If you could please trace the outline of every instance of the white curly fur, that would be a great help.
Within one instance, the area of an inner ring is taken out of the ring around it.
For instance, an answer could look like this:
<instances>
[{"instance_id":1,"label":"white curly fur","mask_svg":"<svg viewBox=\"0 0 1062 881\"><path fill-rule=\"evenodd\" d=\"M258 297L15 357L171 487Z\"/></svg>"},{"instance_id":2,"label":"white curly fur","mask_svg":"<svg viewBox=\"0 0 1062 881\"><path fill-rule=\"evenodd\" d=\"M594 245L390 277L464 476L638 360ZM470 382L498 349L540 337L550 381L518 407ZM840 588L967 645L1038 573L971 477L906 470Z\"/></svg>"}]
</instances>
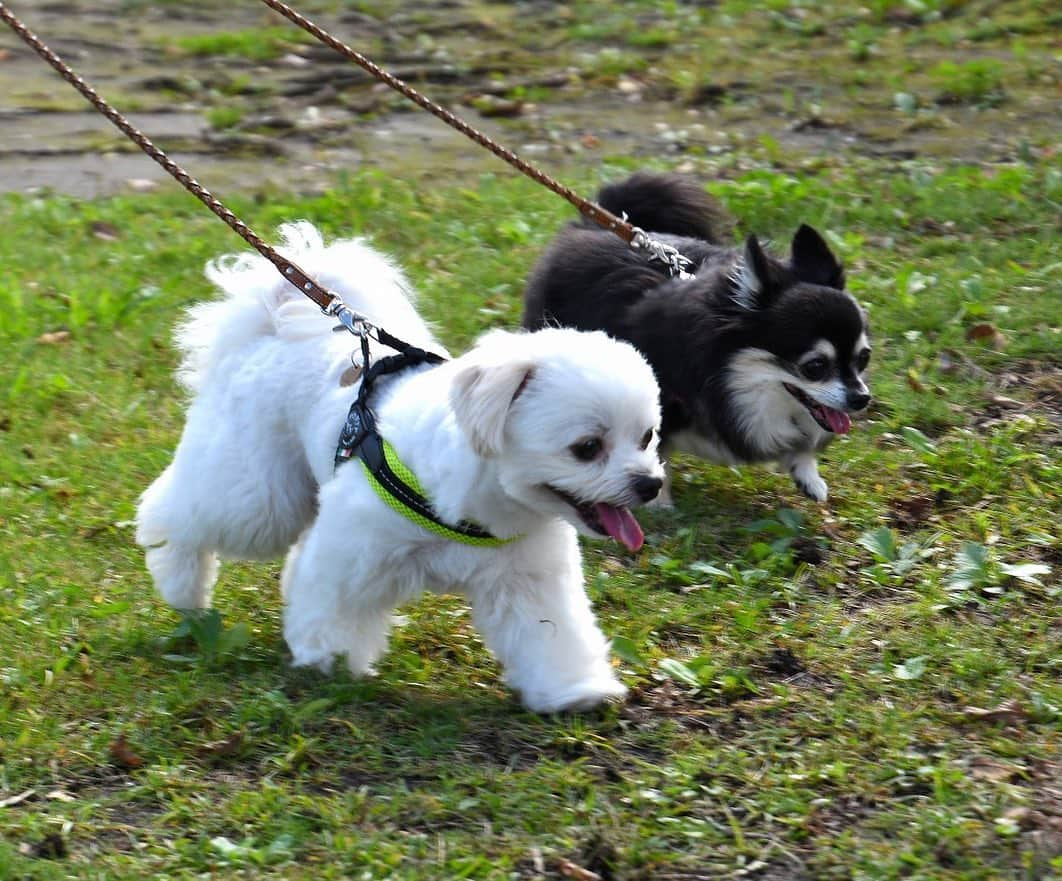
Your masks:
<instances>
[{"instance_id":1,"label":"white curly fur","mask_svg":"<svg viewBox=\"0 0 1062 881\"><path fill-rule=\"evenodd\" d=\"M257 255L218 260L207 269L224 298L194 307L177 335L185 357L179 375L193 395L174 461L140 498L136 534L161 595L176 608L209 606L219 558L272 558L284 555L285 636L296 664L329 668L338 655L358 674L367 673L386 645L391 609L425 590L461 591L471 602L474 620L528 708L543 711L586 707L623 694L585 592L576 533L597 534L548 484L585 503L639 504L634 480L662 477L655 441L641 448L648 429L659 429L658 390L648 365L632 347L601 334L554 329L526 335L493 331L466 355L434 368L410 369L380 383L372 401L383 433L422 483L443 519L477 521L499 536L523 538L492 549L463 545L424 530L386 506L368 484L357 462L333 470L334 447L356 389L340 384L354 344ZM355 310L411 344L442 352L430 329L414 310L406 278L392 263L359 240L326 244L310 224L283 226L283 252ZM605 454L591 463L578 460L569 448L591 434L605 438ZM373 344L373 358L391 352Z\"/></svg>"}]
</instances>

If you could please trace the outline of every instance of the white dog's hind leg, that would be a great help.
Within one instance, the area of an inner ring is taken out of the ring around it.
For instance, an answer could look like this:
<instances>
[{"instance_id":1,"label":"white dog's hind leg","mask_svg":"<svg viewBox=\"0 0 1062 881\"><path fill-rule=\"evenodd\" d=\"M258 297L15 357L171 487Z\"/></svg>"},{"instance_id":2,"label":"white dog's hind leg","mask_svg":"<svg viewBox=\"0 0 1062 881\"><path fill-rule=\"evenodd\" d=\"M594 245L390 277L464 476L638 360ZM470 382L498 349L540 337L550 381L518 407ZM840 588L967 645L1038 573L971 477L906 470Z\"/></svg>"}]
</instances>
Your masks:
<instances>
[{"instance_id":1,"label":"white dog's hind leg","mask_svg":"<svg viewBox=\"0 0 1062 881\"><path fill-rule=\"evenodd\" d=\"M359 577L357 560L347 558L357 540L349 538L338 557L336 547L327 548L316 524L289 553L282 577L282 587L285 600L284 633L295 666L313 666L328 673L336 656L345 656L351 672L356 675L373 674L373 664L387 647L392 606L375 599L363 598L363 591L357 582Z\"/></svg>"},{"instance_id":2,"label":"white dog's hind leg","mask_svg":"<svg viewBox=\"0 0 1062 881\"><path fill-rule=\"evenodd\" d=\"M563 536L555 546L536 552L538 564L530 574L515 573L511 580L469 591L474 621L487 643L505 669L507 682L519 693L525 706L536 712L588 709L605 701L623 697L628 689L617 679L609 662L608 645L596 622L582 583L581 561L574 532L566 545ZM553 566L541 567L541 558L545 555L556 557Z\"/></svg>"},{"instance_id":3,"label":"white dog's hind leg","mask_svg":"<svg viewBox=\"0 0 1062 881\"><path fill-rule=\"evenodd\" d=\"M149 548L146 553L146 564L163 599L174 608L182 610L208 608L211 601L213 585L218 574L218 559L215 553L200 549L184 547L168 542L160 546Z\"/></svg>"},{"instance_id":4,"label":"white dog's hind leg","mask_svg":"<svg viewBox=\"0 0 1062 881\"><path fill-rule=\"evenodd\" d=\"M176 609L198 609L210 606L213 586L218 572L218 559L214 548L198 541L194 533L194 525L175 501L174 470L172 464L144 493L138 505L136 539L146 550L146 563L159 592L166 602ZM181 524L178 530L174 529L174 522ZM179 537L173 536L175 531L179 532Z\"/></svg>"}]
</instances>

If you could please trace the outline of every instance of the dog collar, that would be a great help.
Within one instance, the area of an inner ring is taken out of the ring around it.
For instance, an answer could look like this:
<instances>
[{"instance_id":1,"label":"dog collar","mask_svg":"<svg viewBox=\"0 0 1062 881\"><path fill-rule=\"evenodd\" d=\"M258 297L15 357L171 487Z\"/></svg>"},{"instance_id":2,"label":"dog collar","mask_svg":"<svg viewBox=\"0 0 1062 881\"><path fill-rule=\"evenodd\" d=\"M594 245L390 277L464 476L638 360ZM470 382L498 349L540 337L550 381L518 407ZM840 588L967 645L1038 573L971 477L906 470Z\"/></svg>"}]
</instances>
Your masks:
<instances>
[{"instance_id":1,"label":"dog collar","mask_svg":"<svg viewBox=\"0 0 1062 881\"><path fill-rule=\"evenodd\" d=\"M377 376L422 363L441 364L441 357L414 347L408 347L398 355L382 359L365 372L359 394L351 406L339 439L334 461L335 468L357 456L360 460L370 485L381 499L393 510L430 532L445 538L465 544L483 547L496 547L512 542L521 536L498 538L474 523L467 521L449 524L439 518L415 475L399 458L393 447L377 432L375 417L366 400ZM367 344L362 349L367 364Z\"/></svg>"}]
</instances>

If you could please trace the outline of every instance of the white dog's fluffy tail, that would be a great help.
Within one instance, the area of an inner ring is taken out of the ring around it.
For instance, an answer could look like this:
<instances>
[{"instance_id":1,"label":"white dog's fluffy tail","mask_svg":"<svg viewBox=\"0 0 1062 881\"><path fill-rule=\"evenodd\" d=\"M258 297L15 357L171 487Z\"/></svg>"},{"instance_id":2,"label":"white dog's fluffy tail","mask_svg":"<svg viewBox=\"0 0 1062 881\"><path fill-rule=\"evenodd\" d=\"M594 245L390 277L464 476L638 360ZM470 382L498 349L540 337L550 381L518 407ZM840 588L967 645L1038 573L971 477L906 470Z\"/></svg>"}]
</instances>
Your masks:
<instances>
[{"instance_id":1,"label":"white dog's fluffy tail","mask_svg":"<svg viewBox=\"0 0 1062 881\"><path fill-rule=\"evenodd\" d=\"M223 299L193 306L175 335L183 356L177 378L192 392L198 390L219 359L233 355L263 336L279 336L295 340L330 335L334 322L324 316L316 305L280 276L273 264L258 254L247 253L223 257L207 265L206 274L224 293ZM386 329L396 328L413 345L431 346L431 331L413 308L411 287L402 273L390 260L359 240L339 240L327 246L318 230L306 220L280 226L280 252L298 265L322 286L339 294L351 309Z\"/></svg>"}]
</instances>

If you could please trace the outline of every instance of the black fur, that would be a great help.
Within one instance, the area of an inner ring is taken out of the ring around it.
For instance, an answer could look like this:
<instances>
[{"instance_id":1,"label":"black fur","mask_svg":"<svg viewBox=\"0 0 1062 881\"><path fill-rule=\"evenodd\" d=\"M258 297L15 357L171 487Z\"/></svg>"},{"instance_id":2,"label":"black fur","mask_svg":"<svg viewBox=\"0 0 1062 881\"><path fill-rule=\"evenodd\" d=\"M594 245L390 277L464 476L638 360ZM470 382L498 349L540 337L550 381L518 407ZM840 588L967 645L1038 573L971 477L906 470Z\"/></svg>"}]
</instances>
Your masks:
<instances>
[{"instance_id":1,"label":"black fur","mask_svg":"<svg viewBox=\"0 0 1062 881\"><path fill-rule=\"evenodd\" d=\"M732 236L733 225L726 211L692 178L676 175L638 173L619 183L607 185L599 191L597 203L619 217L626 213L630 222L643 229L717 243ZM588 220L583 223L590 228L598 229L597 225Z\"/></svg>"},{"instance_id":2,"label":"black fur","mask_svg":"<svg viewBox=\"0 0 1062 881\"><path fill-rule=\"evenodd\" d=\"M845 272L824 241L810 226L801 226L792 240L791 255L785 262L769 256L752 235L740 249L723 242L730 226L724 210L693 181L679 176L642 173L601 190L599 203L675 248L693 262L693 279L671 279L666 268L630 248L615 235L583 221L564 228L533 269L525 295L524 326L530 329L552 324L602 330L634 344L653 366L662 389L664 409L663 442L687 429L723 448L722 461L749 462L783 458L788 453L816 449L830 439L814 432L785 450L747 428L734 400L730 367L738 354L747 349L767 350L779 367L796 372L796 360L822 338L836 348L841 373L850 371L856 343L866 329L863 312L844 288Z\"/></svg>"}]
</instances>

